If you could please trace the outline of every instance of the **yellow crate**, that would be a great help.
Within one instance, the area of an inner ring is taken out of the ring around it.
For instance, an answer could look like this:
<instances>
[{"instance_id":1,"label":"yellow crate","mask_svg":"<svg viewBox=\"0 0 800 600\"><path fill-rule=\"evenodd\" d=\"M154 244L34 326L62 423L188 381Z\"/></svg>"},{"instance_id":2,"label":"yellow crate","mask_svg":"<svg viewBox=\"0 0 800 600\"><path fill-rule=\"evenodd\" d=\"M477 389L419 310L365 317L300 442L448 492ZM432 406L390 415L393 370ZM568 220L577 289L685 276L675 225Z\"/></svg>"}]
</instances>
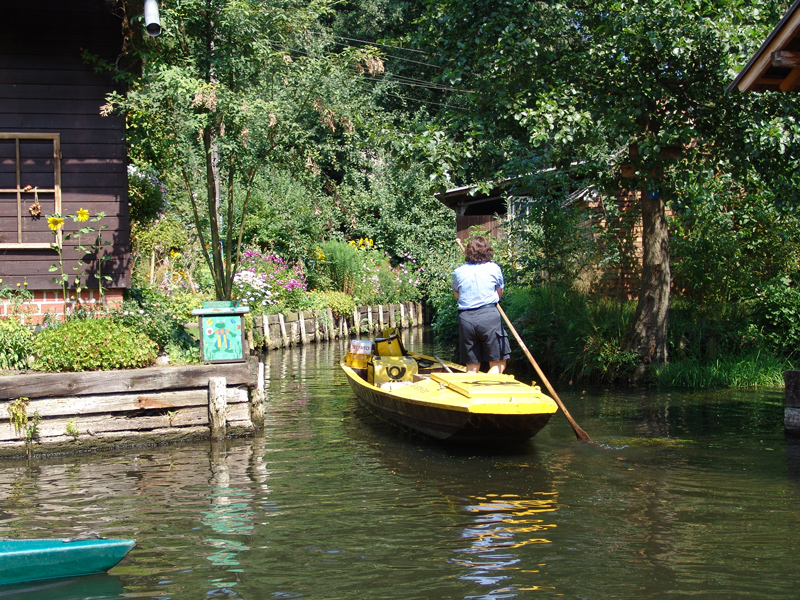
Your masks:
<instances>
[{"instance_id":1,"label":"yellow crate","mask_svg":"<svg viewBox=\"0 0 800 600\"><path fill-rule=\"evenodd\" d=\"M347 366L355 368L367 368L369 356L364 354L355 354L348 352L345 358L345 362Z\"/></svg>"},{"instance_id":2,"label":"yellow crate","mask_svg":"<svg viewBox=\"0 0 800 600\"><path fill-rule=\"evenodd\" d=\"M399 335L393 334L385 338L375 338L375 349L374 353L379 356L393 357L400 357L406 353Z\"/></svg>"},{"instance_id":3,"label":"yellow crate","mask_svg":"<svg viewBox=\"0 0 800 600\"><path fill-rule=\"evenodd\" d=\"M368 381L376 386L380 383L402 381L413 381L415 376L418 372L417 362L413 358L405 356L371 356L368 365Z\"/></svg>"}]
</instances>

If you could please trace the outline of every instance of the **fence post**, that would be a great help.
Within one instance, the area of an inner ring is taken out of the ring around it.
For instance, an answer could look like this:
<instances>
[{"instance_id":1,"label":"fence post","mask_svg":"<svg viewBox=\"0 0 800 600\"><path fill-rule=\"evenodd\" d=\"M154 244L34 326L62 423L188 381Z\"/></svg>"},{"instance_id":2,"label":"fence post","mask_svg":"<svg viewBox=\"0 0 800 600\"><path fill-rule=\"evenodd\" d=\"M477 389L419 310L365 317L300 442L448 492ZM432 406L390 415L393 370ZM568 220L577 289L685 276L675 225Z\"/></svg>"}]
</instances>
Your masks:
<instances>
[{"instance_id":1,"label":"fence post","mask_svg":"<svg viewBox=\"0 0 800 600\"><path fill-rule=\"evenodd\" d=\"M227 398L226 377L210 377L208 385L208 417L210 430L212 438L224 438L226 434Z\"/></svg>"},{"instance_id":2,"label":"fence post","mask_svg":"<svg viewBox=\"0 0 800 600\"><path fill-rule=\"evenodd\" d=\"M298 316L300 340L301 344L305 345L308 343L308 339L306 331L305 322L305 316L303 310L298 311Z\"/></svg>"},{"instance_id":3,"label":"fence post","mask_svg":"<svg viewBox=\"0 0 800 600\"><path fill-rule=\"evenodd\" d=\"M283 314L278 312L279 323L283 347L288 347L289 343L287 334L286 325Z\"/></svg>"},{"instance_id":4,"label":"fence post","mask_svg":"<svg viewBox=\"0 0 800 600\"><path fill-rule=\"evenodd\" d=\"M323 341L325 338L325 329L324 331L325 320L323 311L318 310L314 312L315 317L314 321L315 325L315 341Z\"/></svg>"},{"instance_id":5,"label":"fence post","mask_svg":"<svg viewBox=\"0 0 800 600\"><path fill-rule=\"evenodd\" d=\"M269 349L272 345L272 339L269 333L269 315L264 315L261 317L261 321L264 325L264 345Z\"/></svg>"},{"instance_id":6,"label":"fence post","mask_svg":"<svg viewBox=\"0 0 800 600\"><path fill-rule=\"evenodd\" d=\"M257 430L263 430L265 413L265 365L263 361L258 360L257 369L256 383L255 387L250 389L250 418L254 428Z\"/></svg>"},{"instance_id":7,"label":"fence post","mask_svg":"<svg viewBox=\"0 0 800 600\"><path fill-rule=\"evenodd\" d=\"M326 326L327 338L328 340L336 338L336 322L333 315L332 310L328 307L326 310Z\"/></svg>"}]
</instances>

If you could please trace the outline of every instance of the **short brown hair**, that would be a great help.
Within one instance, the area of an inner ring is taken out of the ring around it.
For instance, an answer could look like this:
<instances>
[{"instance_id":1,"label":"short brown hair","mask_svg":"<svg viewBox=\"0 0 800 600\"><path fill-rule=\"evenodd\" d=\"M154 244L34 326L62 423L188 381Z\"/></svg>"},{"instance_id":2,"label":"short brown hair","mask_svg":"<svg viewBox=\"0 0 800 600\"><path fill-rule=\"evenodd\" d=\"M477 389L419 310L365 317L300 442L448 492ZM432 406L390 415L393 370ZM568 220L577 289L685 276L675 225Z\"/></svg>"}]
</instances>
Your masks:
<instances>
[{"instance_id":1,"label":"short brown hair","mask_svg":"<svg viewBox=\"0 0 800 600\"><path fill-rule=\"evenodd\" d=\"M465 250L465 258L468 263L479 264L492 261L494 253L490 243L486 238L479 236L470 240Z\"/></svg>"}]
</instances>

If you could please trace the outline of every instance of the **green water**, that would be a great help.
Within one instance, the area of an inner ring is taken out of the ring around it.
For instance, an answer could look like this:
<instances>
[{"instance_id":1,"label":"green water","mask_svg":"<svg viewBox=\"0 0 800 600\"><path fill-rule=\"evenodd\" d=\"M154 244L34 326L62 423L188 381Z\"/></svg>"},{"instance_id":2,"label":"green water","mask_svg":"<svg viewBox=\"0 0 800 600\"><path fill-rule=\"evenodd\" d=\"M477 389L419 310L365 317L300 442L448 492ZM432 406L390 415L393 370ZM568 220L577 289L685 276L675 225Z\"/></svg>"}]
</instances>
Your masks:
<instances>
[{"instance_id":1,"label":"green water","mask_svg":"<svg viewBox=\"0 0 800 600\"><path fill-rule=\"evenodd\" d=\"M487 599L528 598L631 599L658 598L799 598L800 576L797 547L800 531L800 447L784 437L782 391L704 393L558 388L573 416L596 442L578 442L560 414L529 444L501 451L437 445L395 431L360 410L336 365L344 346L338 342L271 354L267 368L267 422L264 434L252 439L128 450L113 453L0 464L0 537L66 537L93 531L107 537L134 537L138 544L124 561L105 575L0 591L0 599L41 600L143 598L164 599ZM409 339L405 346L422 350L423 340Z\"/></svg>"}]
</instances>

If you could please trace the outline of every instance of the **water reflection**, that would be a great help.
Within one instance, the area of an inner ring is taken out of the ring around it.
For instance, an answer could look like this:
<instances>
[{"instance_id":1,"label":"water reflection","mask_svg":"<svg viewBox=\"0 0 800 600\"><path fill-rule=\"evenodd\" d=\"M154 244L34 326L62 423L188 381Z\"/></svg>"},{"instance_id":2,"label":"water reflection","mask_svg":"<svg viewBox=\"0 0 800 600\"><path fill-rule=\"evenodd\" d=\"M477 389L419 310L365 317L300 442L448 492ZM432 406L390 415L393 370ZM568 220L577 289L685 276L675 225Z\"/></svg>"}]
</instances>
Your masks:
<instances>
[{"instance_id":1,"label":"water reflection","mask_svg":"<svg viewBox=\"0 0 800 600\"><path fill-rule=\"evenodd\" d=\"M499 495L495 494L475 498L475 503L466 506L467 512L476 515L472 526L465 528L461 537L469 543L468 547L456 551L460 556L451 560L469 570L460 579L493 588L482 595L467 595L467 599L491 600L505 598L515 598L521 590L545 589L545 586L515 587L513 581L514 573L523 570L528 573L538 573L538 568L534 569L532 565L525 565L519 555L510 551L531 544L552 544L551 540L543 536L557 525L540 517L557 510L556 492L540 492L536 498L522 498L514 494Z\"/></svg>"},{"instance_id":2,"label":"water reflection","mask_svg":"<svg viewBox=\"0 0 800 600\"><path fill-rule=\"evenodd\" d=\"M425 600L433 598L606 598L719 597L796 599L794 541L800 534L800 446L787 444L782 431L782 408L741 396L660 395L643 391L561 394L570 409L598 444L581 444L560 416L529 443L499 452L431 443L401 433L361 409L336 364L346 344L337 342L273 353L269 360L265 432L252 439L129 450L40 461L0 463L0 535L11 537L66 537L95 530L106 537L134 537L138 545L118 567L86 589L87 597L174 600L213 598L263 600L274 598ZM28 590L22 600L78 600L53 590ZM405 346L420 350L410 338Z\"/></svg>"},{"instance_id":3,"label":"water reflection","mask_svg":"<svg viewBox=\"0 0 800 600\"><path fill-rule=\"evenodd\" d=\"M66 578L12 586L0 586L0 599L19 600L115 600L124 598L124 588L121 580L117 577L107 574L99 574L75 578Z\"/></svg>"}]
</instances>

